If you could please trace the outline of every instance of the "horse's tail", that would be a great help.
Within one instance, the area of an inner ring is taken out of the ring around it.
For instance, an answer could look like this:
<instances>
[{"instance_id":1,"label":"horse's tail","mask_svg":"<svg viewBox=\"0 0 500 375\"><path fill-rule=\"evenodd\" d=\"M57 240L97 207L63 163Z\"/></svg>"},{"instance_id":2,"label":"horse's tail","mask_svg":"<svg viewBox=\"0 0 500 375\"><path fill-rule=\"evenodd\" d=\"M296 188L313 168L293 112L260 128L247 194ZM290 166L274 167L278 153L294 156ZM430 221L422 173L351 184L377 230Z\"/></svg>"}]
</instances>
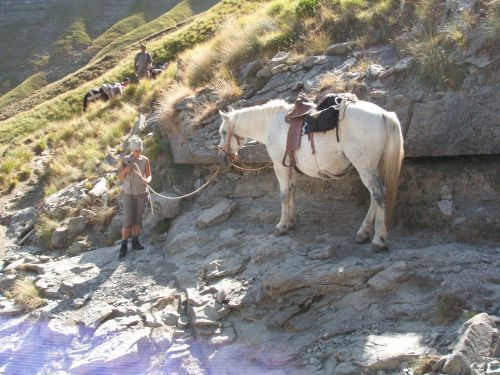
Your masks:
<instances>
[{"instance_id":1,"label":"horse's tail","mask_svg":"<svg viewBox=\"0 0 500 375\"><path fill-rule=\"evenodd\" d=\"M386 192L385 202L386 214L386 225L389 225L395 206L398 189L399 179L401 169L404 156L403 140L400 122L394 112L384 112L383 117L387 126L387 136L386 143L380 166L381 173Z\"/></svg>"}]
</instances>

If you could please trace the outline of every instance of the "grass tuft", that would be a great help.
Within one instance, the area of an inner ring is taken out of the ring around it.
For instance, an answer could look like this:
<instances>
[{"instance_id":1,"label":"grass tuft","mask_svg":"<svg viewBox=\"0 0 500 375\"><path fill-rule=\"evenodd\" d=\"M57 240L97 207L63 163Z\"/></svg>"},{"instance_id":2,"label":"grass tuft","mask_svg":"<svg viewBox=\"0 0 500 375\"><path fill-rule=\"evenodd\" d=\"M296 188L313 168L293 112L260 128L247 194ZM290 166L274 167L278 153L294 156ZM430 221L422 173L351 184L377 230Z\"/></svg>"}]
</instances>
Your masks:
<instances>
[{"instance_id":1,"label":"grass tuft","mask_svg":"<svg viewBox=\"0 0 500 375\"><path fill-rule=\"evenodd\" d=\"M432 372L434 366L441 358L440 356L430 355L420 358L415 361L415 365L413 366L414 370L413 374L416 375L424 375Z\"/></svg>"},{"instance_id":2,"label":"grass tuft","mask_svg":"<svg viewBox=\"0 0 500 375\"><path fill-rule=\"evenodd\" d=\"M16 304L29 311L34 310L44 305L45 301L40 297L39 292L32 281L28 279L20 279L15 282L13 286L9 292L7 292L7 297L13 299Z\"/></svg>"},{"instance_id":3,"label":"grass tuft","mask_svg":"<svg viewBox=\"0 0 500 375\"><path fill-rule=\"evenodd\" d=\"M459 297L455 295L448 293L443 293L438 296L436 307L436 320L440 323L444 324L448 324L452 323L462 316L463 312L467 306L465 302Z\"/></svg>"},{"instance_id":4,"label":"grass tuft","mask_svg":"<svg viewBox=\"0 0 500 375\"><path fill-rule=\"evenodd\" d=\"M180 101L189 96L194 94L194 92L191 88L184 84L180 83L176 83L171 86L167 91L165 91L159 100L157 110L157 119L162 126L162 130L176 131L177 125L176 126L175 115L176 111L175 107Z\"/></svg>"}]
</instances>

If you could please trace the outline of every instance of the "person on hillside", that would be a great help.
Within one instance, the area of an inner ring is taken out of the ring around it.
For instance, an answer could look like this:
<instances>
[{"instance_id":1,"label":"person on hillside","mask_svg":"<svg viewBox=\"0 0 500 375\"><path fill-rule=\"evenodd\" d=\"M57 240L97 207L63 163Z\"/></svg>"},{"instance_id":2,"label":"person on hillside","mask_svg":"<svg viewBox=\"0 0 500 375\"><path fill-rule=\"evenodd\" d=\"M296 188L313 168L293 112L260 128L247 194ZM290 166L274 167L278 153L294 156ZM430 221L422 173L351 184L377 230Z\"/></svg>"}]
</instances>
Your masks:
<instances>
[{"instance_id":1,"label":"person on hillside","mask_svg":"<svg viewBox=\"0 0 500 375\"><path fill-rule=\"evenodd\" d=\"M122 258L127 254L129 237L132 236L132 249L137 250L145 249L139 241L139 237L142 223L142 218L148 198L148 186L151 181L151 168L149 159L142 154L143 146L142 140L137 137L131 137L129 141L131 153L123 158L122 162L117 175L118 180L123 181L123 211L124 219L122 229L122 237L121 246L119 252L119 257Z\"/></svg>"},{"instance_id":2,"label":"person on hillside","mask_svg":"<svg viewBox=\"0 0 500 375\"><path fill-rule=\"evenodd\" d=\"M83 101L83 111L86 111L89 103L98 100L106 101L110 99L121 95L124 88L130 84L130 78L127 77L123 82L108 83L104 83L100 88L96 88L92 89L85 94Z\"/></svg>"},{"instance_id":3,"label":"person on hillside","mask_svg":"<svg viewBox=\"0 0 500 375\"><path fill-rule=\"evenodd\" d=\"M136 75L139 80L143 78L150 78L150 69L152 68L153 64L152 58L150 53L146 51L146 47L143 43L140 46L140 52L135 55L134 62L134 67Z\"/></svg>"}]
</instances>

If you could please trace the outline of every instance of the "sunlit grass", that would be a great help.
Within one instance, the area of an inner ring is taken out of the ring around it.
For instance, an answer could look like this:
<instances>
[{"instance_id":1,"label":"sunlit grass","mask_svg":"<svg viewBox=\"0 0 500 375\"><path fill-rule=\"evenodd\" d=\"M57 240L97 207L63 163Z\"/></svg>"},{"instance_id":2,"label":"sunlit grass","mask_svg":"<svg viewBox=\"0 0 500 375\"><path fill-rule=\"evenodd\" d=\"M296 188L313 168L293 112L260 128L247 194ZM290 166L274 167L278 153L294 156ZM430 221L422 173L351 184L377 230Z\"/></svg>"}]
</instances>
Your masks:
<instances>
[{"instance_id":1,"label":"sunlit grass","mask_svg":"<svg viewBox=\"0 0 500 375\"><path fill-rule=\"evenodd\" d=\"M44 305L45 301L40 297L39 292L32 281L28 279L18 279L14 284L10 291L7 294L8 297L14 300L16 304L29 311L36 309Z\"/></svg>"}]
</instances>

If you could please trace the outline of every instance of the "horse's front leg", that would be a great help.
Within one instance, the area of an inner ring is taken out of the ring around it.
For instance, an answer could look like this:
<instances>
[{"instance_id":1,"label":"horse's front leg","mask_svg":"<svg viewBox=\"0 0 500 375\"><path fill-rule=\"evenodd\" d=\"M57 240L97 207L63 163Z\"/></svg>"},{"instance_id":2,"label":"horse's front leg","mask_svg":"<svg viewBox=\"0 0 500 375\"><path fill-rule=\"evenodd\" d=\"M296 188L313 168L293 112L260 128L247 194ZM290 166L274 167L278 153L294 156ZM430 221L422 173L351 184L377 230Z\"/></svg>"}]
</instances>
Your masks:
<instances>
[{"instance_id":1,"label":"horse's front leg","mask_svg":"<svg viewBox=\"0 0 500 375\"><path fill-rule=\"evenodd\" d=\"M295 193L295 177L293 172L291 173L291 177L288 169L280 165L278 166L274 165L274 169L279 183L280 191L281 215L279 223L276 225L274 233L279 236L285 234L295 227L296 223L295 202L294 203Z\"/></svg>"}]
</instances>

